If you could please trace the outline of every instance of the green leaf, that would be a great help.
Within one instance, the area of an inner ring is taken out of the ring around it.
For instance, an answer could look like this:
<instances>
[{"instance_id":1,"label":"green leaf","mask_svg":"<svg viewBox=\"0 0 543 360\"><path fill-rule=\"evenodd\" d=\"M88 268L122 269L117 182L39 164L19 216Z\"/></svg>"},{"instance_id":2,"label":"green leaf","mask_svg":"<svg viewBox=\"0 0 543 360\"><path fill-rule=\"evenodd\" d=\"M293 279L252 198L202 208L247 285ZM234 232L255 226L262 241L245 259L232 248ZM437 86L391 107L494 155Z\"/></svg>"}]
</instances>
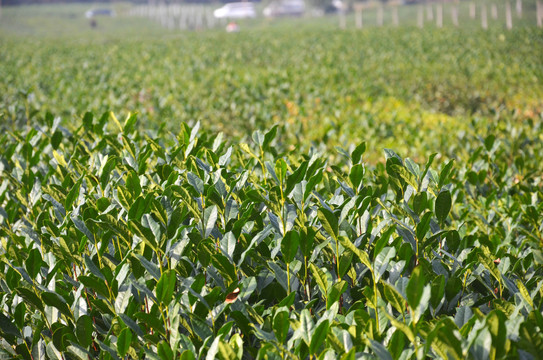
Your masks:
<instances>
[{"instance_id":1,"label":"green leaf","mask_svg":"<svg viewBox=\"0 0 543 360\"><path fill-rule=\"evenodd\" d=\"M422 174L421 175L420 179L424 179L429 170L431 165L433 162L433 161L437 155L437 153L434 153L430 155L427 162L425 166L425 168Z\"/></svg>"},{"instance_id":2,"label":"green leaf","mask_svg":"<svg viewBox=\"0 0 543 360\"><path fill-rule=\"evenodd\" d=\"M133 198L137 198L142 192L142 190L139 176L138 175L134 170L130 170L127 175L126 182L126 186Z\"/></svg>"},{"instance_id":3,"label":"green leaf","mask_svg":"<svg viewBox=\"0 0 543 360\"><path fill-rule=\"evenodd\" d=\"M454 162L454 158L453 160L451 160L445 165L440 174L439 178L438 187L440 188L444 185L446 181L448 181L450 171L451 171Z\"/></svg>"},{"instance_id":4,"label":"green leaf","mask_svg":"<svg viewBox=\"0 0 543 360\"><path fill-rule=\"evenodd\" d=\"M32 279L36 279L36 277L40 271L41 267L44 263L41 256L39 249L35 248L29 252L29 253L27 258L25 262L25 267L27 271L27 272Z\"/></svg>"},{"instance_id":5,"label":"green leaf","mask_svg":"<svg viewBox=\"0 0 543 360\"><path fill-rule=\"evenodd\" d=\"M175 288L177 277L176 279L176 274L174 270L167 270L161 275L160 279L157 284L156 291L157 300L165 305L169 304L172 298Z\"/></svg>"},{"instance_id":6,"label":"green leaf","mask_svg":"<svg viewBox=\"0 0 543 360\"><path fill-rule=\"evenodd\" d=\"M278 125L274 125L269 131L268 130L264 136L264 140L262 144L262 148L265 149L267 149L271 143L275 138L277 134Z\"/></svg>"},{"instance_id":7,"label":"green leaf","mask_svg":"<svg viewBox=\"0 0 543 360\"><path fill-rule=\"evenodd\" d=\"M234 253L236 247L237 241L234 234L231 232L227 232L220 241L220 245L222 252L230 258L228 259L233 259Z\"/></svg>"},{"instance_id":8,"label":"green leaf","mask_svg":"<svg viewBox=\"0 0 543 360\"><path fill-rule=\"evenodd\" d=\"M339 235L338 224L338 220L336 216L332 212L325 208L321 207L318 211L318 218L325 231L335 240L337 240Z\"/></svg>"},{"instance_id":9,"label":"green leaf","mask_svg":"<svg viewBox=\"0 0 543 360\"><path fill-rule=\"evenodd\" d=\"M296 184L300 183L303 179L306 173L308 165L308 161L304 161L291 175L287 177L287 184L285 192L286 197L287 196L291 193L294 188Z\"/></svg>"},{"instance_id":10,"label":"green leaf","mask_svg":"<svg viewBox=\"0 0 543 360\"><path fill-rule=\"evenodd\" d=\"M495 279L497 281L501 283L501 275L499 270L495 264L493 259L491 258L489 253L482 251L478 251L477 256L479 260Z\"/></svg>"},{"instance_id":11,"label":"green leaf","mask_svg":"<svg viewBox=\"0 0 543 360\"><path fill-rule=\"evenodd\" d=\"M145 257L139 254L134 254L136 258L143 266L149 273L149 274L153 276L157 281L160 280L160 276L161 276L159 267L155 264L146 259Z\"/></svg>"},{"instance_id":12,"label":"green leaf","mask_svg":"<svg viewBox=\"0 0 543 360\"><path fill-rule=\"evenodd\" d=\"M84 254L84 258L85 264L88 270L95 276L102 280L106 280L105 277L100 270L92 260L89 256L85 255Z\"/></svg>"},{"instance_id":13,"label":"green leaf","mask_svg":"<svg viewBox=\"0 0 543 360\"><path fill-rule=\"evenodd\" d=\"M277 306L278 308L283 307L285 307L290 308L294 303L296 295L296 292L291 292L290 294L281 300Z\"/></svg>"},{"instance_id":14,"label":"green leaf","mask_svg":"<svg viewBox=\"0 0 543 360\"><path fill-rule=\"evenodd\" d=\"M241 143L240 145L239 143L240 148L245 152L252 157L257 160L259 160L258 156L254 154L254 152L250 149L249 145L245 143Z\"/></svg>"},{"instance_id":15,"label":"green leaf","mask_svg":"<svg viewBox=\"0 0 543 360\"><path fill-rule=\"evenodd\" d=\"M422 217L416 227L416 234L418 241L422 241L430 228L430 222L432 217L432 213L430 212L426 212Z\"/></svg>"},{"instance_id":16,"label":"green leaf","mask_svg":"<svg viewBox=\"0 0 543 360\"><path fill-rule=\"evenodd\" d=\"M330 320L326 319L319 324L315 329L311 337L311 340L309 346L309 350L311 354L317 354L317 352L323 343L327 336L329 331L329 321Z\"/></svg>"},{"instance_id":17,"label":"green leaf","mask_svg":"<svg viewBox=\"0 0 543 360\"><path fill-rule=\"evenodd\" d=\"M213 265L219 272L222 275L226 282L227 287L238 280L236 272L235 267L224 255L218 253L213 255L211 261Z\"/></svg>"},{"instance_id":18,"label":"green leaf","mask_svg":"<svg viewBox=\"0 0 543 360\"><path fill-rule=\"evenodd\" d=\"M204 184L203 180L198 177L198 176L191 172L187 172L187 180L190 185L201 195L204 193Z\"/></svg>"},{"instance_id":19,"label":"green leaf","mask_svg":"<svg viewBox=\"0 0 543 360\"><path fill-rule=\"evenodd\" d=\"M26 288L18 287L20 288L16 288L16 293L20 296L29 303L30 303L36 307L36 308L42 312L44 311L44 308L42 300L36 295L33 291Z\"/></svg>"},{"instance_id":20,"label":"green leaf","mask_svg":"<svg viewBox=\"0 0 543 360\"><path fill-rule=\"evenodd\" d=\"M128 214L128 219L131 220L140 221L140 220L143 215L147 210L149 205L147 199L141 196L139 196L130 207Z\"/></svg>"},{"instance_id":21,"label":"green leaf","mask_svg":"<svg viewBox=\"0 0 543 360\"><path fill-rule=\"evenodd\" d=\"M69 318L73 319L73 316L65 300L59 295L55 293L46 291L41 293L41 298L45 304L56 308L64 315Z\"/></svg>"},{"instance_id":22,"label":"green leaf","mask_svg":"<svg viewBox=\"0 0 543 360\"><path fill-rule=\"evenodd\" d=\"M308 227L301 229L300 236L300 248L304 257L309 257L314 249L313 245L314 243L316 232L312 227L306 228Z\"/></svg>"},{"instance_id":23,"label":"green leaf","mask_svg":"<svg viewBox=\"0 0 543 360\"><path fill-rule=\"evenodd\" d=\"M317 283L322 294L326 297L329 286L327 278L324 272L319 268L312 263L310 263L309 267L313 275L313 277Z\"/></svg>"},{"instance_id":24,"label":"green leaf","mask_svg":"<svg viewBox=\"0 0 543 360\"><path fill-rule=\"evenodd\" d=\"M399 291L389 283L383 282L383 291L385 299L400 313L404 312L406 308L406 301Z\"/></svg>"},{"instance_id":25,"label":"green leaf","mask_svg":"<svg viewBox=\"0 0 543 360\"><path fill-rule=\"evenodd\" d=\"M65 209L66 209L70 210L74 202L77 198L79 196L81 185L83 180L82 176L74 185L68 194L67 194L65 202Z\"/></svg>"},{"instance_id":26,"label":"green leaf","mask_svg":"<svg viewBox=\"0 0 543 360\"><path fill-rule=\"evenodd\" d=\"M139 312L134 315L134 317L142 322L145 326L150 327L151 327L161 334L165 335L164 324L159 319L156 315L147 313Z\"/></svg>"},{"instance_id":27,"label":"green leaf","mask_svg":"<svg viewBox=\"0 0 543 360\"><path fill-rule=\"evenodd\" d=\"M347 282L343 280L341 280L333 285L330 289L329 287L327 298L326 305L327 310L335 303L339 300L341 296L346 290L348 286Z\"/></svg>"},{"instance_id":28,"label":"green leaf","mask_svg":"<svg viewBox=\"0 0 543 360\"><path fill-rule=\"evenodd\" d=\"M431 304L433 308L437 308L437 307L443 298L445 293L445 286L446 282L443 273L432 280L431 289Z\"/></svg>"},{"instance_id":29,"label":"green leaf","mask_svg":"<svg viewBox=\"0 0 543 360\"><path fill-rule=\"evenodd\" d=\"M51 340L48 344L47 342L46 351L46 352L49 358L55 360L64 360L64 358L60 352L55 346Z\"/></svg>"},{"instance_id":30,"label":"green leaf","mask_svg":"<svg viewBox=\"0 0 543 360\"><path fill-rule=\"evenodd\" d=\"M124 134L128 134L134 131L134 125L136 124L137 120L137 113L130 113L125 120L123 127L123 132Z\"/></svg>"},{"instance_id":31,"label":"green leaf","mask_svg":"<svg viewBox=\"0 0 543 360\"><path fill-rule=\"evenodd\" d=\"M93 276L84 276L82 275L78 277L78 281L82 283L87 289L91 291L95 291L106 298L109 298L109 291L107 286L105 282L101 279L97 278Z\"/></svg>"},{"instance_id":32,"label":"green leaf","mask_svg":"<svg viewBox=\"0 0 543 360\"><path fill-rule=\"evenodd\" d=\"M413 269L408 284L406 288L407 301L412 309L416 309L418 306L423 294L424 287L426 283L426 280L424 275L422 266L418 266Z\"/></svg>"},{"instance_id":33,"label":"green leaf","mask_svg":"<svg viewBox=\"0 0 543 360\"><path fill-rule=\"evenodd\" d=\"M275 314L273 321L273 330L276 337L280 344L284 344L286 340L290 326L289 314L288 311L280 311Z\"/></svg>"},{"instance_id":34,"label":"green leaf","mask_svg":"<svg viewBox=\"0 0 543 360\"><path fill-rule=\"evenodd\" d=\"M158 354L161 360L173 360L174 358L174 354L168 343L163 340L158 343L157 350L158 348Z\"/></svg>"},{"instance_id":35,"label":"green leaf","mask_svg":"<svg viewBox=\"0 0 543 360\"><path fill-rule=\"evenodd\" d=\"M87 315L83 315L78 318L76 325L76 329L75 333L80 345L85 348L88 348L92 344L93 322L91 317Z\"/></svg>"},{"instance_id":36,"label":"green leaf","mask_svg":"<svg viewBox=\"0 0 543 360\"><path fill-rule=\"evenodd\" d=\"M301 336L304 341L307 345L308 346L310 345L314 330L314 324L311 316L309 310L305 309L301 311L300 316L300 328L297 330L301 332Z\"/></svg>"},{"instance_id":37,"label":"green leaf","mask_svg":"<svg viewBox=\"0 0 543 360\"><path fill-rule=\"evenodd\" d=\"M368 341L370 342L370 346L374 353L377 355L378 359L383 360L393 360L392 357L389 352L381 343L371 339Z\"/></svg>"},{"instance_id":38,"label":"green leaf","mask_svg":"<svg viewBox=\"0 0 543 360\"><path fill-rule=\"evenodd\" d=\"M390 320L391 324L403 333L404 333L412 344L415 340L415 335L412 329L406 324L396 319L389 314L387 313L385 309L382 309L382 313Z\"/></svg>"},{"instance_id":39,"label":"green leaf","mask_svg":"<svg viewBox=\"0 0 543 360\"><path fill-rule=\"evenodd\" d=\"M22 330L24 326L25 320L25 315L27 310L26 306L24 302L20 302L16 307L14 312L13 317L18 328Z\"/></svg>"},{"instance_id":40,"label":"green leaf","mask_svg":"<svg viewBox=\"0 0 543 360\"><path fill-rule=\"evenodd\" d=\"M215 205L211 205L213 206L207 207L204 211L204 212L202 220L202 229L203 229L202 233L204 238L205 238L209 237L211 233L214 228L217 221L218 213L217 207Z\"/></svg>"},{"instance_id":41,"label":"green leaf","mask_svg":"<svg viewBox=\"0 0 543 360\"><path fill-rule=\"evenodd\" d=\"M351 154L351 159L353 164L358 164L361 160L362 156L366 149L366 144L364 141L357 146L356 147Z\"/></svg>"},{"instance_id":42,"label":"green leaf","mask_svg":"<svg viewBox=\"0 0 543 360\"><path fill-rule=\"evenodd\" d=\"M492 344L490 354L490 359L504 358L509 350L510 342L507 337L508 331L506 324L507 318L503 312L499 310L493 310L487 315L486 319L486 323L487 327L490 332L492 339Z\"/></svg>"},{"instance_id":43,"label":"green leaf","mask_svg":"<svg viewBox=\"0 0 543 360\"><path fill-rule=\"evenodd\" d=\"M288 231L285 235L281 242L281 250L285 263L291 263L293 260L298 250L300 239L298 232L294 231Z\"/></svg>"},{"instance_id":44,"label":"green leaf","mask_svg":"<svg viewBox=\"0 0 543 360\"><path fill-rule=\"evenodd\" d=\"M356 247L348 238L342 236L339 240L344 247L350 250L360 259L361 263L367 267L371 272L373 272L373 268L370 261L369 257L366 252L364 252Z\"/></svg>"},{"instance_id":45,"label":"green leaf","mask_svg":"<svg viewBox=\"0 0 543 360\"><path fill-rule=\"evenodd\" d=\"M413 189L417 190L418 188L418 183L416 177L402 165L395 164L391 166L392 170L396 172L405 182L413 187Z\"/></svg>"},{"instance_id":46,"label":"green leaf","mask_svg":"<svg viewBox=\"0 0 543 360\"><path fill-rule=\"evenodd\" d=\"M354 188L355 189L359 189L360 185L362 182L364 174L364 166L361 164L355 164L351 169L349 174L349 178Z\"/></svg>"},{"instance_id":47,"label":"green leaf","mask_svg":"<svg viewBox=\"0 0 543 360\"><path fill-rule=\"evenodd\" d=\"M442 358L459 360L464 358L462 351L462 346L460 341L455 334L461 335L457 331L456 326L452 319L448 317L445 317L437 323L431 334L428 335L427 347L429 344L437 354Z\"/></svg>"},{"instance_id":48,"label":"green leaf","mask_svg":"<svg viewBox=\"0 0 543 360\"><path fill-rule=\"evenodd\" d=\"M124 328L120 333L117 340L117 349L121 357L124 357L128 351L130 347L132 340L132 333L130 329L128 328Z\"/></svg>"},{"instance_id":49,"label":"green leaf","mask_svg":"<svg viewBox=\"0 0 543 360\"><path fill-rule=\"evenodd\" d=\"M452 203L450 191L446 190L441 192L440 192L435 202L435 212L436 216L440 222L444 222L450 212Z\"/></svg>"},{"instance_id":50,"label":"green leaf","mask_svg":"<svg viewBox=\"0 0 543 360\"><path fill-rule=\"evenodd\" d=\"M375 257L374 268L376 281L378 281L384 273L388 267L389 262L396 256L396 249L393 247L386 247Z\"/></svg>"},{"instance_id":51,"label":"green leaf","mask_svg":"<svg viewBox=\"0 0 543 360\"><path fill-rule=\"evenodd\" d=\"M284 181L286 177L287 169L287 165L283 158L280 158L276 160L276 161L274 170L281 184L283 184Z\"/></svg>"},{"instance_id":52,"label":"green leaf","mask_svg":"<svg viewBox=\"0 0 543 360\"><path fill-rule=\"evenodd\" d=\"M517 280L516 283L518 289L522 297L526 302L528 304L532 307L532 310L534 308L534 304L532 299L528 291L524 285L520 280Z\"/></svg>"},{"instance_id":53,"label":"green leaf","mask_svg":"<svg viewBox=\"0 0 543 360\"><path fill-rule=\"evenodd\" d=\"M73 217L72 215L71 219L73 222L76 228L87 237L90 241L94 242L94 237L93 235L88 229L84 222L77 217Z\"/></svg>"},{"instance_id":54,"label":"green leaf","mask_svg":"<svg viewBox=\"0 0 543 360\"><path fill-rule=\"evenodd\" d=\"M4 334L14 336L20 338L22 338L21 332L19 330L8 317L6 317L1 311L0 314L0 329Z\"/></svg>"},{"instance_id":55,"label":"green leaf","mask_svg":"<svg viewBox=\"0 0 543 360\"><path fill-rule=\"evenodd\" d=\"M222 360L229 360L236 359L237 355L232 347L229 343L226 343L222 338L219 340L218 347L218 358Z\"/></svg>"},{"instance_id":56,"label":"green leaf","mask_svg":"<svg viewBox=\"0 0 543 360\"><path fill-rule=\"evenodd\" d=\"M196 358L194 354L191 350L184 350L181 354L179 360L195 360Z\"/></svg>"}]
</instances>

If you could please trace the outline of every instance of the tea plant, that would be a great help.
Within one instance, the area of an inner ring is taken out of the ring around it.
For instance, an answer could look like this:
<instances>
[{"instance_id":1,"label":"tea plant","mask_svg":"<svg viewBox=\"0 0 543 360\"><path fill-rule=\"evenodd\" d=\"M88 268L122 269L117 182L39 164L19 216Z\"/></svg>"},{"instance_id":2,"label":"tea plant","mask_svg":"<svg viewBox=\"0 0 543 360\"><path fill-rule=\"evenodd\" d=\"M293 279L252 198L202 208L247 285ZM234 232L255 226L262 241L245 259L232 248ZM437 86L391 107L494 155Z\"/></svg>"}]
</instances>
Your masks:
<instances>
[{"instance_id":1,"label":"tea plant","mask_svg":"<svg viewBox=\"0 0 543 360\"><path fill-rule=\"evenodd\" d=\"M292 152L280 142L286 127L254 132L246 144L184 124L171 139L138 129L136 116L128 116L123 124L108 113L98 119L88 112L77 126L68 129L50 114L33 125L3 135L0 153L0 344L3 358L43 359L134 358L158 359L341 358L409 359L413 358L536 359L543 350L543 319L541 311L543 290L541 141L538 123L508 123L490 128L482 139L467 134L456 160L445 160L434 154L419 162L385 148L383 161L373 166L365 161L366 143L337 151L335 160L313 148L305 153Z\"/></svg>"}]
</instances>

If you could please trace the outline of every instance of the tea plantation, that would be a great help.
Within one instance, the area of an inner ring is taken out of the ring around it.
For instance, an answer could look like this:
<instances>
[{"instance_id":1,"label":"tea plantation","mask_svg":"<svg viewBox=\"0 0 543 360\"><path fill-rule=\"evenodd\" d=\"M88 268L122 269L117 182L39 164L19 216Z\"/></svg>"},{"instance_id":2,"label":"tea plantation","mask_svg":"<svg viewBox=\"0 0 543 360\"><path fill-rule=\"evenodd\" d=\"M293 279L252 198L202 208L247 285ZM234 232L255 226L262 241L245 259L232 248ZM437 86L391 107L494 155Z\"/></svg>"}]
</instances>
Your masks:
<instances>
[{"instance_id":1,"label":"tea plantation","mask_svg":"<svg viewBox=\"0 0 543 360\"><path fill-rule=\"evenodd\" d=\"M539 359L543 351L543 129L543 31L534 27L503 29L390 27L340 31L334 23L311 20L281 21L265 25L243 24L241 33L165 31L130 18L101 22L96 30L82 29L83 20L61 14L58 21L74 30L57 38L54 22L41 29L32 14L55 6L12 11L19 27L0 27L0 294L0 359L51 359Z\"/></svg>"}]
</instances>

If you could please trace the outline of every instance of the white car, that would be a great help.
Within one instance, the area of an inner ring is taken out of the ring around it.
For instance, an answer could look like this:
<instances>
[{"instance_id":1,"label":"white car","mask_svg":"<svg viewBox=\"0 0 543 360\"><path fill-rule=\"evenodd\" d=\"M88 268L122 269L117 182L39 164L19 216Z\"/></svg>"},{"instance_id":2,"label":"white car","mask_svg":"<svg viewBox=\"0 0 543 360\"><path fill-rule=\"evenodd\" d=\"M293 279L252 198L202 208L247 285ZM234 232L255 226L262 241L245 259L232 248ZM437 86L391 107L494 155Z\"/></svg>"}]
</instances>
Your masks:
<instances>
[{"instance_id":1,"label":"white car","mask_svg":"<svg viewBox=\"0 0 543 360\"><path fill-rule=\"evenodd\" d=\"M101 8L99 9L94 9L88 10L85 14L86 18L90 19L94 17L99 16L113 17L115 16L115 12L113 10L105 8Z\"/></svg>"},{"instance_id":2,"label":"white car","mask_svg":"<svg viewBox=\"0 0 543 360\"><path fill-rule=\"evenodd\" d=\"M303 0L282 0L284 1L273 2L263 10L263 15L267 17L295 16L302 16L305 10L305 4Z\"/></svg>"},{"instance_id":3,"label":"white car","mask_svg":"<svg viewBox=\"0 0 543 360\"><path fill-rule=\"evenodd\" d=\"M232 3L228 3L220 8L216 9L213 13L214 17L219 18L239 19L246 18L256 18L256 11L253 3L247 2L234 2Z\"/></svg>"}]
</instances>

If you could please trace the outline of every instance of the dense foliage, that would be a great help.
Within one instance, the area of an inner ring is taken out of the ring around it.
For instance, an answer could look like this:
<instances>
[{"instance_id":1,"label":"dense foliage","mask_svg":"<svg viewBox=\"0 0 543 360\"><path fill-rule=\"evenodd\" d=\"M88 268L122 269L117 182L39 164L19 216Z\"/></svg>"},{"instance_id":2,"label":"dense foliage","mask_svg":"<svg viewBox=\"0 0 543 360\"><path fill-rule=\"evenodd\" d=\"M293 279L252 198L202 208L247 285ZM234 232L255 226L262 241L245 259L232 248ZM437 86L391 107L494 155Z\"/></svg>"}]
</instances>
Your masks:
<instances>
[{"instance_id":1,"label":"dense foliage","mask_svg":"<svg viewBox=\"0 0 543 360\"><path fill-rule=\"evenodd\" d=\"M121 36L79 33L81 37L60 40L46 37L11 37L0 40L0 110L4 125L23 123L35 113L49 111L68 121L88 111L99 113L113 111L124 118L129 112L137 112L143 128L177 132L181 122L194 123L199 120L204 128L239 137L281 122L290 128L282 140L307 150L312 142L325 149L365 141L372 150L371 161L379 159L381 148L390 147L414 157L427 156L433 152L449 155L450 137L468 128L467 123L474 116L489 119L537 119L542 111L543 45L541 28L520 28L508 33L497 27L485 32L478 29L445 29L389 28L339 32L333 27L288 24L232 34L219 32L171 34L162 37L134 38L119 24Z\"/></svg>"},{"instance_id":2,"label":"dense foliage","mask_svg":"<svg viewBox=\"0 0 543 360\"><path fill-rule=\"evenodd\" d=\"M336 25L320 27L310 21L269 23L238 34L207 33L157 33L132 19L100 20L97 30L78 29L82 22L66 9L61 22L73 33L52 40L55 18L39 17L49 28L31 36L10 33L6 25L24 31L36 28L4 17L0 26L0 334L0 359L285 359L421 359L425 358L480 359L538 359L543 351L543 211L542 50L540 29L524 28L506 32L495 25L485 32L472 29L417 29L408 27L339 32Z\"/></svg>"},{"instance_id":3,"label":"dense foliage","mask_svg":"<svg viewBox=\"0 0 543 360\"><path fill-rule=\"evenodd\" d=\"M222 139L183 125L172 146L166 146L161 138L136 130L134 115L121 125L113 115L95 118L88 112L79 128L69 131L50 115L33 127L2 136L1 183L0 327L4 357L43 358L178 358L303 358L315 356L322 358L373 356L380 358L536 358L543 349L542 286L542 212L541 142L539 124L509 124L507 139L500 131L464 144L472 155L462 162L436 161L434 155L420 164L385 149L386 164L370 168L364 161L365 143L349 151L338 149L341 160L334 165L316 151L294 155L277 151L277 126L265 133L256 131L250 144L227 145ZM110 121L117 130L107 131Z\"/></svg>"}]
</instances>

